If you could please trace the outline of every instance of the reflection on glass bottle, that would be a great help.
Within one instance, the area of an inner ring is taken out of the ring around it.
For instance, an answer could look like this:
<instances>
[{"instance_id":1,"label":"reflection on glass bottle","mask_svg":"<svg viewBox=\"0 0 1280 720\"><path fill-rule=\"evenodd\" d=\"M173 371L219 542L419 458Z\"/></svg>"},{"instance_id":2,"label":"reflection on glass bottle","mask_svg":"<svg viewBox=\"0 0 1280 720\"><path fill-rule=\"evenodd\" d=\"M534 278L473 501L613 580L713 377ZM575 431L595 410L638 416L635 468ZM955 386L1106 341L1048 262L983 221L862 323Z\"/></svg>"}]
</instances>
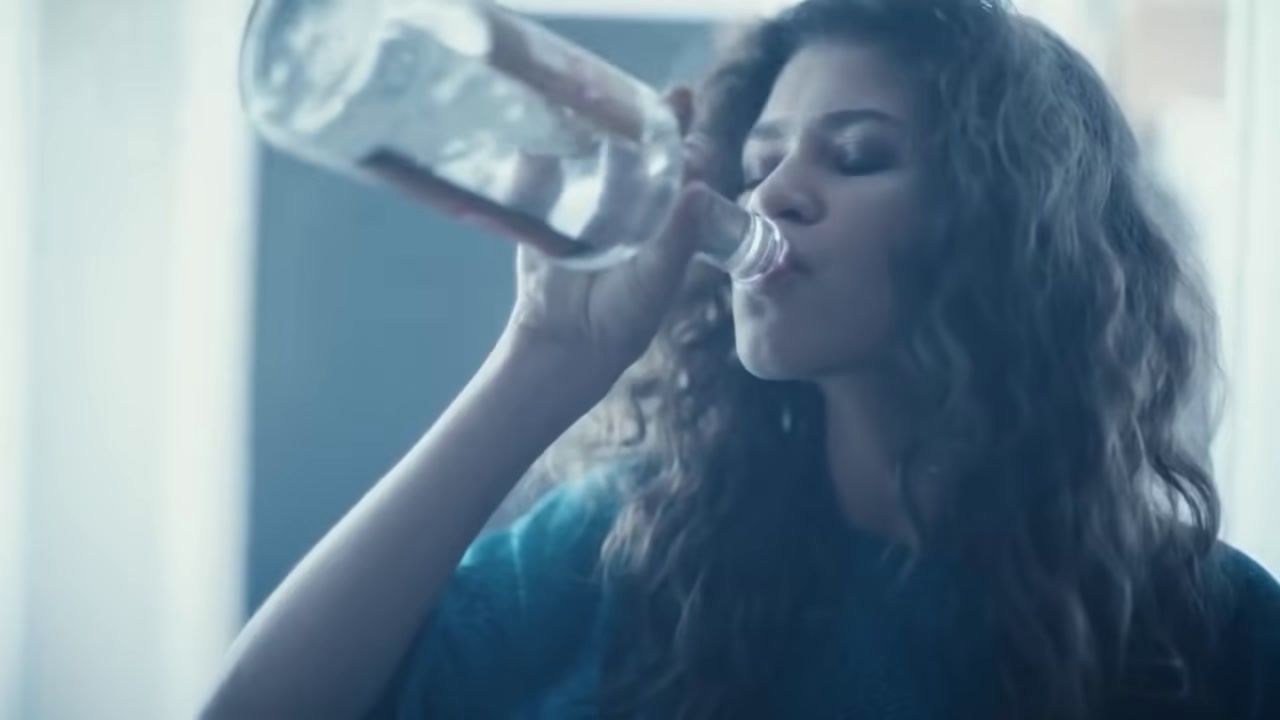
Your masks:
<instances>
[{"instance_id":1,"label":"reflection on glass bottle","mask_svg":"<svg viewBox=\"0 0 1280 720\"><path fill-rule=\"evenodd\" d=\"M249 116L266 139L289 152L346 173L391 184L424 202L536 247L567 264L583 268L601 267L628 259L661 227L674 204L685 168L681 134L673 112L656 92L598 58L537 25L486 2L470 0L259 0L248 25L242 57L242 94ZM783 239L771 222L718 197L704 219L700 256L744 281L768 271L781 255Z\"/></svg>"}]
</instances>

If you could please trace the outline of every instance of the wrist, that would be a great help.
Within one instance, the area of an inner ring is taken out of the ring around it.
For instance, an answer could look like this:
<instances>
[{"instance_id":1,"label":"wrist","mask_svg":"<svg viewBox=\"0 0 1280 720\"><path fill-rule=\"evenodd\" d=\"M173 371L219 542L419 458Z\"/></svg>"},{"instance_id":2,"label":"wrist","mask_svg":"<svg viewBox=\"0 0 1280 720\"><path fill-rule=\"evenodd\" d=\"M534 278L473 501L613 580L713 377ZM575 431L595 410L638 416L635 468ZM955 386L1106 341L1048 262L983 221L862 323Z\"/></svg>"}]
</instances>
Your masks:
<instances>
[{"instance_id":1,"label":"wrist","mask_svg":"<svg viewBox=\"0 0 1280 720\"><path fill-rule=\"evenodd\" d=\"M486 364L489 370L505 382L527 388L529 392L545 398L547 405L563 408L564 412L582 414L588 411L606 395L625 369L622 363L603 361L589 353L526 333L517 328L509 328L500 338Z\"/></svg>"}]
</instances>

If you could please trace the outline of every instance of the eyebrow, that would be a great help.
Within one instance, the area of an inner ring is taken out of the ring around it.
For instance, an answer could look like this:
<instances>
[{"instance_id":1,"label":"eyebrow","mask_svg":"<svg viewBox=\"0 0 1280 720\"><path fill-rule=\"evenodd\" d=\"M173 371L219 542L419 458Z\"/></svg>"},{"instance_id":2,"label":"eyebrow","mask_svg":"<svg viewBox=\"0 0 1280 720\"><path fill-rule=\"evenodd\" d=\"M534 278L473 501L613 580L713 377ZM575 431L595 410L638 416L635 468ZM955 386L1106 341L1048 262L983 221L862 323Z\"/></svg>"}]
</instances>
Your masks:
<instances>
[{"instance_id":1,"label":"eyebrow","mask_svg":"<svg viewBox=\"0 0 1280 720\"><path fill-rule=\"evenodd\" d=\"M821 116L816 123L818 129L828 132L859 123L876 122L901 127L906 125L901 119L880 110L868 108L834 110ZM786 121L768 121L755 126L748 134L747 141L765 141L781 139Z\"/></svg>"}]
</instances>

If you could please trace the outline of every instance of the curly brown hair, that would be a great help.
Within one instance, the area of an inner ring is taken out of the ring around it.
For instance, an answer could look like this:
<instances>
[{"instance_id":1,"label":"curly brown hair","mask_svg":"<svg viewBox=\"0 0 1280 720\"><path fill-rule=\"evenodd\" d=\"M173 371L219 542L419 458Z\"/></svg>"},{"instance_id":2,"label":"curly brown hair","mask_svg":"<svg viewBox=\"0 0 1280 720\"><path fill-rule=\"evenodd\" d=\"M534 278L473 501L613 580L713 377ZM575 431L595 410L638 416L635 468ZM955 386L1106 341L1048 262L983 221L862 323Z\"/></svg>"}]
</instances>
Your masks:
<instances>
[{"instance_id":1,"label":"curly brown hair","mask_svg":"<svg viewBox=\"0 0 1280 720\"><path fill-rule=\"evenodd\" d=\"M926 154L942 233L894 260L895 288L905 312L889 353L914 421L910 447L898 460L899 491L923 554L945 546L978 581L999 643L1008 711L1026 717L1087 718L1151 662L1187 672L1194 649L1175 642L1168 627L1205 610L1210 552L1219 532L1219 499L1200 445L1184 431L1184 420L1216 369L1214 317L1186 252L1189 248L1142 164L1137 141L1119 106L1086 59L1038 22L989 0L809 0L745 30L701 83L697 124L720 150L713 184L732 198L741 190L740 149L784 64L806 43L835 39L870 44L902 64L916 80L927 111ZM605 716L629 716L657 696L674 700L679 718L752 717L765 707L783 645L804 623L822 623L840 603L831 531L840 520L827 472L822 398L809 382L766 382L750 375L736 358L727 279L698 272L650 351L592 417L590 446L652 457L655 465L626 486L625 501L603 549L603 566L626 588L628 632L606 663ZM946 493L939 513L920 512L923 488Z\"/></svg>"}]
</instances>

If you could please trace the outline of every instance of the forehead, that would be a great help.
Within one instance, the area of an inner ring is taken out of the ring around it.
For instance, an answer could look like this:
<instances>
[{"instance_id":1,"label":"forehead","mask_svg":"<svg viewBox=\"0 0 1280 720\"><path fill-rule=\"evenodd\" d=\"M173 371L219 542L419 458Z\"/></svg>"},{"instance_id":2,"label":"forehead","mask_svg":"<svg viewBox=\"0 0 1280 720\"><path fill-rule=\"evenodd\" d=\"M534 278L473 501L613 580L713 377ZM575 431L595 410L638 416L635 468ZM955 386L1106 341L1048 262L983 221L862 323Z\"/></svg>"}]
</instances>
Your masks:
<instances>
[{"instance_id":1,"label":"forehead","mask_svg":"<svg viewBox=\"0 0 1280 720\"><path fill-rule=\"evenodd\" d=\"M775 83L760 118L760 122L773 121L806 123L812 119L834 111L858 108L878 110L896 117L909 124L914 124L915 112L912 86L907 73L882 51L871 45L849 41L823 41L804 46L786 64Z\"/></svg>"}]
</instances>

